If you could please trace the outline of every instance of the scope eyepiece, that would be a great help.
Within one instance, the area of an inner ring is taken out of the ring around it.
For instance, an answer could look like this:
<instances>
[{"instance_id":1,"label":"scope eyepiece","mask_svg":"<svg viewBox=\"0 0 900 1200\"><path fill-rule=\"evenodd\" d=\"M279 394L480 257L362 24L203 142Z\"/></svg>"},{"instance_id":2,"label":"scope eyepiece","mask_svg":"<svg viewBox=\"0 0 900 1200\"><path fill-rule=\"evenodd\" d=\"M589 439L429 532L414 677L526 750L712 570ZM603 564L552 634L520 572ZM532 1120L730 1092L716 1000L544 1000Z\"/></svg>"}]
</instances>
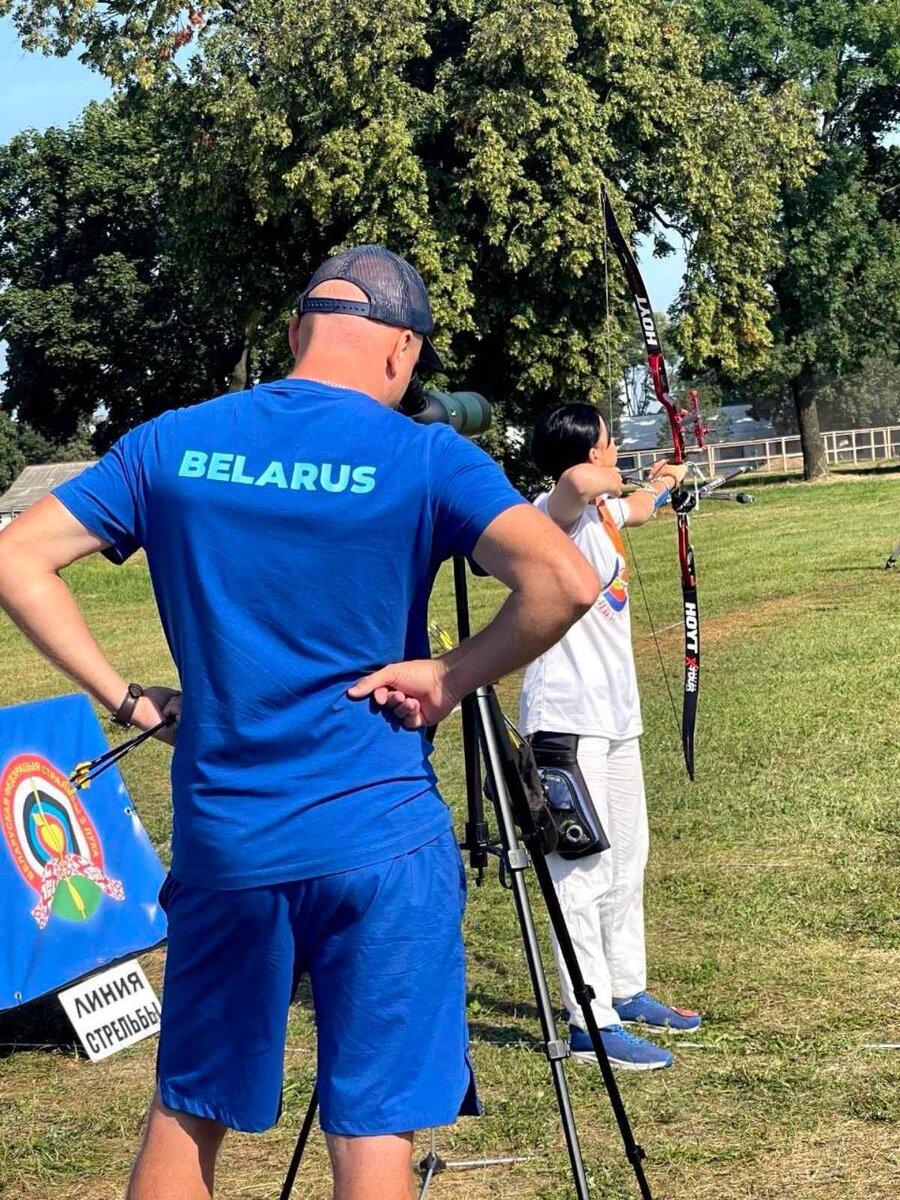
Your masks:
<instances>
[{"instance_id":1,"label":"scope eyepiece","mask_svg":"<svg viewBox=\"0 0 900 1200\"><path fill-rule=\"evenodd\" d=\"M475 392L444 392L433 389L425 389L418 377L414 376L399 407L400 411L418 423L424 424L441 423L449 424L454 430L464 436L476 436L488 428L491 421L491 407L486 398Z\"/></svg>"}]
</instances>

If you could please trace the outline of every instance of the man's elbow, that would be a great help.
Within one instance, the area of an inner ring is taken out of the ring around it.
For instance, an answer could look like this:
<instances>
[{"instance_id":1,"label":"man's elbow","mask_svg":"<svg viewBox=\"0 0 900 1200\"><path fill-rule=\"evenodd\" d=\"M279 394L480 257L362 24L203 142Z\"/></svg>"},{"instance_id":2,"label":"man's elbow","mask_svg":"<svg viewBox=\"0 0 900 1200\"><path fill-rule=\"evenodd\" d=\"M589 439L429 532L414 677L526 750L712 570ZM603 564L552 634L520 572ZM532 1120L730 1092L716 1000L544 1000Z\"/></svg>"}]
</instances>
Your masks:
<instances>
[{"instance_id":1,"label":"man's elbow","mask_svg":"<svg viewBox=\"0 0 900 1200\"><path fill-rule=\"evenodd\" d=\"M0 534L0 604L5 605L6 599L14 587L29 575L29 570L32 566L31 561L14 535L10 526Z\"/></svg>"},{"instance_id":2,"label":"man's elbow","mask_svg":"<svg viewBox=\"0 0 900 1200\"><path fill-rule=\"evenodd\" d=\"M568 563L560 582L563 599L571 614L572 623L587 613L597 601L601 590L600 582L594 570L583 556L578 554L577 559Z\"/></svg>"},{"instance_id":3,"label":"man's elbow","mask_svg":"<svg viewBox=\"0 0 900 1200\"><path fill-rule=\"evenodd\" d=\"M10 545L9 539L0 534L0 597L4 594L9 581L16 576L15 554Z\"/></svg>"}]
</instances>

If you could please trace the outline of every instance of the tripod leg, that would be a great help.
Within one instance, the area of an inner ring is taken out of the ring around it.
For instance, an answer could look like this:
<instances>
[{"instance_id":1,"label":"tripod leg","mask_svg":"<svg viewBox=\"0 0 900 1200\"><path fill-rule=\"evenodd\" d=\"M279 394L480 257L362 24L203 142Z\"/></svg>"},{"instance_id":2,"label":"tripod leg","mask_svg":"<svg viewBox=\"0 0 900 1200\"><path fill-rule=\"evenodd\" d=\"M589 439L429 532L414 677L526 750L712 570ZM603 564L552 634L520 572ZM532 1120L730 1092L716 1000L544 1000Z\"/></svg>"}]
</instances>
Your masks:
<instances>
[{"instance_id":1,"label":"tripod leg","mask_svg":"<svg viewBox=\"0 0 900 1200\"><path fill-rule=\"evenodd\" d=\"M430 1148L428 1154L418 1163L418 1170L421 1181L421 1186L418 1196L418 1200L423 1200L427 1194L435 1174L446 1169L447 1163L437 1154L435 1130L431 1128L430 1135Z\"/></svg>"},{"instance_id":2,"label":"tripod leg","mask_svg":"<svg viewBox=\"0 0 900 1200\"><path fill-rule=\"evenodd\" d=\"M426 1158L420 1166L421 1186L418 1196L418 1200L424 1200L430 1189L430 1186L436 1172L439 1168L439 1161L432 1161Z\"/></svg>"},{"instance_id":3,"label":"tripod leg","mask_svg":"<svg viewBox=\"0 0 900 1200\"><path fill-rule=\"evenodd\" d=\"M317 1085L313 1091L304 1121L300 1131L294 1153L280 1195L280 1200L290 1200L295 1180L318 1107L318 1090Z\"/></svg>"},{"instance_id":4,"label":"tripod leg","mask_svg":"<svg viewBox=\"0 0 900 1200\"><path fill-rule=\"evenodd\" d=\"M478 732L478 715L474 695L463 698L461 705L464 761L467 796L467 817L463 847L469 852L470 867L477 872L477 885L481 886L488 856L489 834L488 825L484 818Z\"/></svg>"},{"instance_id":5,"label":"tripod leg","mask_svg":"<svg viewBox=\"0 0 900 1200\"><path fill-rule=\"evenodd\" d=\"M644 1200L653 1200L643 1169L644 1151L635 1141L613 1071L604 1047L592 1008L593 989L585 982L553 883L547 863L541 835L528 802L528 796L509 743L502 711L493 689L480 689L477 694L483 730L497 751L492 760L504 764L509 783L503 789L514 820L517 824L529 849L543 898L580 1006L629 1161Z\"/></svg>"},{"instance_id":6,"label":"tripod leg","mask_svg":"<svg viewBox=\"0 0 900 1200\"><path fill-rule=\"evenodd\" d=\"M481 886L487 860L489 837L488 826L484 819L482 787L479 747L477 702L474 694L462 698L461 705L463 751L467 801L467 817L463 847L469 852L471 868L477 872L477 885ZM460 643L471 634L465 559L457 557L453 561L458 636Z\"/></svg>"},{"instance_id":7,"label":"tripod leg","mask_svg":"<svg viewBox=\"0 0 900 1200\"><path fill-rule=\"evenodd\" d=\"M523 872L530 864L528 852L519 847L511 801L504 774L500 738L505 736L502 725L499 732L492 721L488 693L481 688L477 695L486 772L491 783L491 795L494 800L496 817L522 937L526 960L537 1006L544 1044L551 1071L578 1200L590 1200L582 1155L563 1066L563 1062L568 1055L567 1041L559 1038Z\"/></svg>"},{"instance_id":8,"label":"tripod leg","mask_svg":"<svg viewBox=\"0 0 900 1200\"><path fill-rule=\"evenodd\" d=\"M644 1149L635 1141L619 1090L615 1075L604 1047L591 1003L595 993L584 979L555 889L543 849L538 844L532 847L532 860L540 888L571 980L574 993L579 1003L623 1142L627 1158L631 1163L643 1200L653 1200L643 1169Z\"/></svg>"}]
</instances>

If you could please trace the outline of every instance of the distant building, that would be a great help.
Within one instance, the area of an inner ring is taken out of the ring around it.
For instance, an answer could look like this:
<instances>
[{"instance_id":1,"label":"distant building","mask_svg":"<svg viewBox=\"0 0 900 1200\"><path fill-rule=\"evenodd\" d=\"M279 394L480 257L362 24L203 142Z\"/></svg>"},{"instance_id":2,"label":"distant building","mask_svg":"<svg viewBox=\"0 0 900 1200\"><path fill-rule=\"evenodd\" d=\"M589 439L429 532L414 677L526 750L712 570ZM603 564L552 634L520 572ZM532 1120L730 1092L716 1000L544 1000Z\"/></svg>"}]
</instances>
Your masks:
<instances>
[{"instance_id":1,"label":"distant building","mask_svg":"<svg viewBox=\"0 0 900 1200\"><path fill-rule=\"evenodd\" d=\"M713 411L703 422L711 427L704 440L710 444L744 443L777 436L774 427L769 421L757 420L750 416L751 405L727 405ZM623 416L619 422L620 435L617 440L620 453L620 466L626 468L635 464L628 456L644 451L671 446L672 440L668 419L662 411L637 417ZM693 442L693 433L690 420L686 426L686 439L689 449Z\"/></svg>"},{"instance_id":2,"label":"distant building","mask_svg":"<svg viewBox=\"0 0 900 1200\"><path fill-rule=\"evenodd\" d=\"M82 473L92 463L82 462L37 465L26 467L14 483L0 498L0 529L28 509L62 483Z\"/></svg>"}]
</instances>

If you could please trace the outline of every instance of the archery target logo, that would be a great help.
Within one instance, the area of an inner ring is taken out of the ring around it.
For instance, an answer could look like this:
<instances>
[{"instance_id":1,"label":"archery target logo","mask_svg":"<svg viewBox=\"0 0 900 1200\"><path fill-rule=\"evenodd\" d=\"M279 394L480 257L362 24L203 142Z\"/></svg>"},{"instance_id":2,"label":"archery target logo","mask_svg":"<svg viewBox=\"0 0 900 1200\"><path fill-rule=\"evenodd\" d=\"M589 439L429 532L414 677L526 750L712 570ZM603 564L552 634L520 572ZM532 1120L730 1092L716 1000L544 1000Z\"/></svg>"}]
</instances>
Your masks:
<instances>
[{"instance_id":1,"label":"archery target logo","mask_svg":"<svg viewBox=\"0 0 900 1200\"><path fill-rule=\"evenodd\" d=\"M45 928L52 914L68 921L86 921L94 914L104 894L118 900L125 899L121 883L110 879L104 874L102 851L97 831L65 776L43 757L36 755L19 755L8 763L0 779L0 825L14 862L25 881L39 895L39 904L31 911L40 928Z\"/></svg>"}]
</instances>

